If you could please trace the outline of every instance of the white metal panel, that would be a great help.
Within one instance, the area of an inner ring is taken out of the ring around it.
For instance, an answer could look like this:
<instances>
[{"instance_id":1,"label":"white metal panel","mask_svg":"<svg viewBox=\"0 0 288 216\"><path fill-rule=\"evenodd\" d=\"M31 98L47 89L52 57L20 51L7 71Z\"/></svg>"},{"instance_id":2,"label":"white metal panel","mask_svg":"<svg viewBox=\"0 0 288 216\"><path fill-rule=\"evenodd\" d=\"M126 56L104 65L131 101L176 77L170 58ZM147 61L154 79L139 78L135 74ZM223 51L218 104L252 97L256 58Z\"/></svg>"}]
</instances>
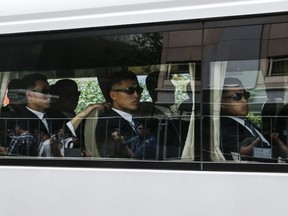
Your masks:
<instances>
[{"instance_id":1,"label":"white metal panel","mask_svg":"<svg viewBox=\"0 0 288 216\"><path fill-rule=\"evenodd\" d=\"M140 216L155 215L176 216L192 215L203 216L211 215L232 216L256 216L287 215L286 205L287 201L285 197L288 192L288 174L213 172L174 171L107 169L44 168L26 167L0 167L1 184L2 184L0 200L1 206L1 215L58 216L63 215L76 216L83 215L88 216L92 215L111 216Z\"/></svg>"},{"instance_id":2,"label":"white metal panel","mask_svg":"<svg viewBox=\"0 0 288 216\"><path fill-rule=\"evenodd\" d=\"M111 0L83 0L79 1L59 0L43 0L39 1L33 0L10 0L1 5L0 10L0 34L10 33L27 32L70 29L92 27L98 27L120 25L170 21L205 18L232 16L254 14L281 12L288 11L288 0L241 0L237 1L227 0L134 0L123 0L119 1Z\"/></svg>"}]
</instances>

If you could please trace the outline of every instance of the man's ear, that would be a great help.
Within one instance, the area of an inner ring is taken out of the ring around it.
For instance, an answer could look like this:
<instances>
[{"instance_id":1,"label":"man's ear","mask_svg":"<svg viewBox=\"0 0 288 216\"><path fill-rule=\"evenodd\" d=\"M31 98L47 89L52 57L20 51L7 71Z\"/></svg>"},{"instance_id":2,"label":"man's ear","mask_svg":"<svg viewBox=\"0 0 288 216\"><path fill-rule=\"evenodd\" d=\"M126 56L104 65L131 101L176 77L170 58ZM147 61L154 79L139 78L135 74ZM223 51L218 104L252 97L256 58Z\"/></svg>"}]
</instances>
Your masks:
<instances>
[{"instance_id":1,"label":"man's ear","mask_svg":"<svg viewBox=\"0 0 288 216\"><path fill-rule=\"evenodd\" d=\"M115 95L115 91L111 91L110 90L109 95L112 100L113 101L114 101L116 96Z\"/></svg>"},{"instance_id":2,"label":"man's ear","mask_svg":"<svg viewBox=\"0 0 288 216\"><path fill-rule=\"evenodd\" d=\"M26 99L29 100L30 100L32 96L31 95L31 91L27 90L26 93Z\"/></svg>"}]
</instances>

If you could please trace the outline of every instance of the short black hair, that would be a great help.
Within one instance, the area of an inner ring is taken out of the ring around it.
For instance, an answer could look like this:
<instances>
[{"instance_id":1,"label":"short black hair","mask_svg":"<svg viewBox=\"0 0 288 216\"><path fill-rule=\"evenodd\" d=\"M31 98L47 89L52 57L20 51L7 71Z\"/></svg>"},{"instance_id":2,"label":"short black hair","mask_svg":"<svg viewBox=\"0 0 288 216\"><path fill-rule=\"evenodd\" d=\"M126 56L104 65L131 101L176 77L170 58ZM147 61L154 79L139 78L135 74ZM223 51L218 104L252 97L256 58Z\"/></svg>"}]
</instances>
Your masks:
<instances>
[{"instance_id":1,"label":"short black hair","mask_svg":"<svg viewBox=\"0 0 288 216\"><path fill-rule=\"evenodd\" d=\"M114 73L110 75L109 80L109 82L107 88L108 92L110 92L112 88L112 86L116 84L120 84L123 81L128 80L132 80L137 82L138 84L138 80L136 74L128 70L124 70L126 71L119 71Z\"/></svg>"},{"instance_id":2,"label":"short black hair","mask_svg":"<svg viewBox=\"0 0 288 216\"><path fill-rule=\"evenodd\" d=\"M37 81L43 81L48 83L47 78L45 75L37 73L33 73L28 75L27 75L22 78L22 84L23 88L27 89L25 90L31 89L35 87Z\"/></svg>"},{"instance_id":3,"label":"short black hair","mask_svg":"<svg viewBox=\"0 0 288 216\"><path fill-rule=\"evenodd\" d=\"M53 88L53 92L56 94L59 94L62 90L62 88L67 86L70 87L77 89L78 89L78 85L77 84L74 80L68 79L60 79L62 80L58 80L55 84Z\"/></svg>"},{"instance_id":4,"label":"short black hair","mask_svg":"<svg viewBox=\"0 0 288 216\"><path fill-rule=\"evenodd\" d=\"M22 89L22 81L19 79L11 79L8 84L7 89L8 87L8 92L9 90Z\"/></svg>"},{"instance_id":5,"label":"short black hair","mask_svg":"<svg viewBox=\"0 0 288 216\"><path fill-rule=\"evenodd\" d=\"M22 81L19 79L11 79L8 84L7 88L8 90L7 97L11 100L14 96L15 98L15 94L18 94L18 100L21 94L22 97L23 95L22 89L23 91ZM12 104L10 100L10 106Z\"/></svg>"}]
</instances>

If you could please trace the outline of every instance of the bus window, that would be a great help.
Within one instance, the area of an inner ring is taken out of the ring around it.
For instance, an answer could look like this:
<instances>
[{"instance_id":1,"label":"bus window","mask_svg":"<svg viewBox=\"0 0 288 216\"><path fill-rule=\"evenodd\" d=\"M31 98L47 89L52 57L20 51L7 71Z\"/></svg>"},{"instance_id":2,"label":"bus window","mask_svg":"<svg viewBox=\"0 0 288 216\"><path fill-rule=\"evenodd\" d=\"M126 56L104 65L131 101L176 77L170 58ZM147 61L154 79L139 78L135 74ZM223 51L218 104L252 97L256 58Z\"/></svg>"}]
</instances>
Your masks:
<instances>
[{"instance_id":1,"label":"bus window","mask_svg":"<svg viewBox=\"0 0 288 216\"><path fill-rule=\"evenodd\" d=\"M286 50L275 44L280 45L280 40L285 40L285 31L279 31L280 25L285 29L286 24L264 25L209 29L206 30L207 37L205 51L209 59L204 73L207 73L208 82L202 87L207 90L205 94L208 99L206 113L213 118L205 118L204 124L210 128L210 142L210 146L204 146L204 151L208 160L219 161L231 160L240 161L277 162L287 155L287 148L284 139L280 140L274 134L278 133L276 124L278 115L284 102L284 92L281 88L284 83L280 81L285 73L285 67L282 67L281 73L276 74L275 70L279 71L280 67L276 63L275 68L272 67L274 56L280 53L285 56ZM248 126L248 122L253 122L253 129ZM276 45L270 46L270 41ZM280 79L272 76L282 76ZM203 139L207 139L206 132Z\"/></svg>"},{"instance_id":2,"label":"bus window","mask_svg":"<svg viewBox=\"0 0 288 216\"><path fill-rule=\"evenodd\" d=\"M155 119L156 127L155 155L154 159L162 159L166 151L168 136L166 127L171 127L164 122L173 122L169 119L170 113L174 113L174 118L179 115L178 119L185 117L182 109L185 102L188 107L185 111L188 116L183 130L171 131L181 138L181 142L175 141L179 147L176 153L172 152L169 157L180 159L187 134L192 107L188 105L192 102L191 93L195 87L191 88L191 73L194 74L194 66L186 63L184 67L179 64L174 64L172 71L164 71L165 65L161 63L161 58L166 53L162 51L163 43L163 32L154 32L114 35L90 31L86 34L74 33L73 34L59 33L48 35L41 35L37 39L37 35L21 37L16 35L1 44L2 49L18 50L18 54L14 58L14 64L1 62L1 71L10 70L8 78L24 80L28 76L35 73L44 75L47 79L50 88L49 92L46 86L29 86L24 93L31 92L33 93L44 89L51 97L51 105L40 112L50 114L50 119L55 120L63 118L58 103L65 101L61 97L57 85L58 81L71 80L77 83L78 89L68 95L72 104L72 95L78 97L78 104L74 114L66 118L62 125L66 123L89 104L94 103L103 104L111 101L108 89L110 75L118 71L131 71L138 77L139 85L144 88L140 102L152 102L152 98L145 88L147 76L157 71L159 72L156 83L156 89L165 92L165 82L162 77L168 77L174 96L170 98L160 119ZM85 143L84 123L81 123L78 129L70 132L66 126L59 130L47 131L38 142L39 146L44 146L41 140L53 140L53 145L57 151L53 154L52 150L48 154L41 152L41 156L45 155L50 157L91 156L85 152L85 146L90 144ZM11 149L10 142L11 136L7 134L7 130L14 132L13 136L18 136L15 131L16 119L10 118L2 119L6 121L1 142L4 148ZM38 138L39 128L28 128L23 126L23 130ZM164 98L168 98L164 95L160 95L153 105L162 106ZM24 155L14 151L13 154L8 152L9 156L36 156L28 153ZM149 118L160 118L151 113L142 121L146 124ZM144 119L144 109L136 114ZM183 85L179 82L179 78L187 81ZM74 151L69 150L70 146L78 149ZM36 125L42 125L38 118ZM15 115L19 120L23 117ZM33 110L35 106L27 107ZM30 118L24 116L25 121ZM40 105L35 100L34 104ZM182 32L183 36L188 32ZM31 126L31 122L26 124Z\"/></svg>"},{"instance_id":3,"label":"bus window","mask_svg":"<svg viewBox=\"0 0 288 216\"><path fill-rule=\"evenodd\" d=\"M123 96L130 96L137 93L137 108L129 113L129 120L137 116L142 122L142 130L149 121L156 122L154 129L155 157L148 160L209 161L234 161L273 162L286 160L286 128L277 128L278 116L285 120L285 107L287 100L287 82L285 61L288 56L285 43L287 36L287 22L280 16L268 22L267 19L246 19L244 23L235 18L231 22L207 20L184 23L167 23L159 24L159 31L152 25L143 26L117 27L117 31L113 28L86 29L71 31L25 34L4 35L0 38L1 58L0 64L1 78L1 101L3 101L8 80L18 79L24 82L23 78L33 73L42 74L48 79L50 91L44 86L27 89L21 87L23 96L28 97L27 91L42 94L51 95L51 102L59 101L59 95L52 93L57 81L70 79L77 83L79 89L70 94L79 97L75 115L81 113L89 104L96 103L100 106L107 103L113 104L111 93ZM47 133L44 137L55 137L61 149L57 156L90 157L96 160L107 158L115 160L122 158L117 155L110 155L101 156L101 152L89 154L84 150L87 146L98 150L98 144L93 141L85 141L85 122L87 118L85 113L75 131L69 131L66 125L74 116L67 117L61 122L62 130ZM230 112L223 113L223 107L232 106L228 103L246 101L243 107L244 113L234 115L232 119L241 117L235 127L236 134L232 134L235 144L224 148L223 140L227 138L224 132L231 134L228 129L222 129L222 121ZM11 141L16 132L15 128L18 116L1 112L1 118L4 122L1 131L1 147L8 149ZM137 81L125 87L119 83L111 89L111 75L121 71L124 75L129 71L137 77ZM99 136L105 140L112 137L112 132L121 144L125 146L134 136L126 138L120 134L120 126L113 131L108 133L105 126ZM251 134L254 129L248 129L252 137L240 143L241 134L239 132L246 119L252 123L258 135ZM105 115L100 111L88 118L97 120L89 122L94 126L86 136L95 136L95 129L97 121L103 122ZM65 155L65 145L60 144L66 139L78 150L67 150ZM61 119L58 108L54 108L53 119ZM225 84L226 78L237 80L240 82ZM228 90L227 86L238 86L237 92ZM135 159L131 151L125 159ZM35 136L38 132L37 128L29 132ZM245 147L251 148L249 153L245 153ZM106 123L114 119L107 116ZM132 149L130 141L126 150ZM138 129L132 128L131 133L135 133ZM20 154L13 153L13 156L24 156ZM25 124L22 129L28 133ZM144 156L137 159L148 159ZM130 120L131 125L136 124ZM143 137L137 137L143 141Z\"/></svg>"}]
</instances>

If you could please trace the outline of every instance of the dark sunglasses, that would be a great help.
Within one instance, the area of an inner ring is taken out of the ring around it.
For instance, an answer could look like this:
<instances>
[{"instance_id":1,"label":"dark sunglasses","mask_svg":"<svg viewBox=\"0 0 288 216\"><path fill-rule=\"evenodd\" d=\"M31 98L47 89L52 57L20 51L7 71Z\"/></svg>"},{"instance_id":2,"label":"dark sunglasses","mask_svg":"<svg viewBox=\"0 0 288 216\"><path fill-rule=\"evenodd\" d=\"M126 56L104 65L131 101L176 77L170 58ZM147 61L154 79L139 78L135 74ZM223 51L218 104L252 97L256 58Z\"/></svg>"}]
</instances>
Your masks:
<instances>
[{"instance_id":1,"label":"dark sunglasses","mask_svg":"<svg viewBox=\"0 0 288 216\"><path fill-rule=\"evenodd\" d=\"M232 95L223 97L224 99L227 98L231 98L235 101L240 101L242 98L243 96L245 99L249 99L250 97L250 92L245 92L243 93L236 93Z\"/></svg>"},{"instance_id":2,"label":"dark sunglasses","mask_svg":"<svg viewBox=\"0 0 288 216\"><path fill-rule=\"evenodd\" d=\"M50 94L50 90L48 89L38 89L40 90L35 89L30 91L35 92L36 92L47 95L48 94Z\"/></svg>"},{"instance_id":3,"label":"dark sunglasses","mask_svg":"<svg viewBox=\"0 0 288 216\"><path fill-rule=\"evenodd\" d=\"M125 93L130 95L134 93L135 91L139 94L141 94L143 92L143 88L139 86L135 87L137 88L133 87L128 87L124 89L112 89L112 91L124 92Z\"/></svg>"}]
</instances>

